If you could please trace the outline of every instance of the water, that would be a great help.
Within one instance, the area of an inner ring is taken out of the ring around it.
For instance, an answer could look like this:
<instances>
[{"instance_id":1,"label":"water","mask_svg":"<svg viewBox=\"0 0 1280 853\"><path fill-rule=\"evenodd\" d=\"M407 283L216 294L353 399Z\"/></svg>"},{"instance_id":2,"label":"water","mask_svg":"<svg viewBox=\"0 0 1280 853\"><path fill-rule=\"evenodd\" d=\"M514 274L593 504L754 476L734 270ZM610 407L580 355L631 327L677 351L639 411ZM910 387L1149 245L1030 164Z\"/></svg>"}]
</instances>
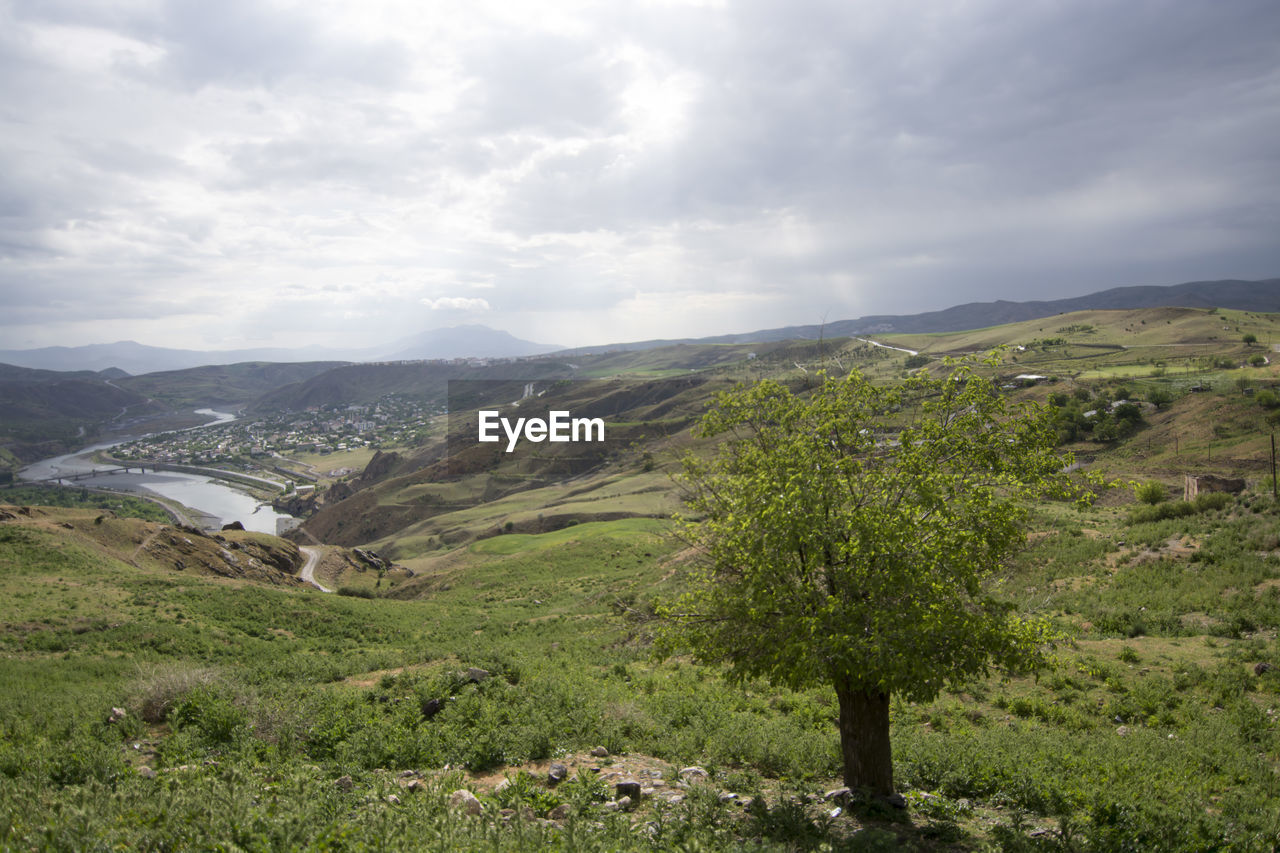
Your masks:
<instances>
[{"instance_id":1,"label":"water","mask_svg":"<svg viewBox=\"0 0 1280 853\"><path fill-rule=\"evenodd\" d=\"M159 495L178 502L209 517L205 523L218 526L239 520L247 530L276 534L279 520L293 520L292 516L276 512L269 504L262 504L254 497L222 481L188 473L151 471L144 473L110 474L104 473L74 481L74 485L109 488L133 493ZM23 480L42 480L98 471L103 472L120 466L94 463L91 456L96 452L134 439L127 438L96 445L75 452L33 463L18 473ZM234 415L201 408L196 412L213 418L202 427L236 420Z\"/></svg>"}]
</instances>

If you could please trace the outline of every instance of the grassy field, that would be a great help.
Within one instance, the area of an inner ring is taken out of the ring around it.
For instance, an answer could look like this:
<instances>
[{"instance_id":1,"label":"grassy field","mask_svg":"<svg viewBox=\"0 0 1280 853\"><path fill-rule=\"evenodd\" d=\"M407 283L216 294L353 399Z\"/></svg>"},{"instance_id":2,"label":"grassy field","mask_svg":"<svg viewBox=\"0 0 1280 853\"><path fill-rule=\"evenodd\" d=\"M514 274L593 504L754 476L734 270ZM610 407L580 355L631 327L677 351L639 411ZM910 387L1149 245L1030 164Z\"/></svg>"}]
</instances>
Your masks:
<instances>
[{"instance_id":1,"label":"grassy field","mask_svg":"<svg viewBox=\"0 0 1280 853\"><path fill-rule=\"evenodd\" d=\"M348 468L358 472L364 468L376 452L373 448L361 448L342 451L336 451L328 454L310 453L292 453L287 455L288 459L306 466L322 477L331 471L339 469Z\"/></svg>"},{"instance_id":2,"label":"grassy field","mask_svg":"<svg viewBox=\"0 0 1280 853\"><path fill-rule=\"evenodd\" d=\"M984 679L926 705L894 705L896 772L913 808L905 815L862 809L833 818L819 795L838 784L832 697L822 690L795 693L759 683L731 687L717 672L649 653L650 603L669 591L680 545L662 521L636 519L485 539L455 552L370 600L253 585L122 563L12 520L0 525L0 703L5 721L0 749L0 824L5 846L94 847L323 846L340 837L347 849L414 849L424 837L475 849L573 842L583 849L668 849L681 843L718 847L976 848L1119 849L1119 839L1143 839L1142 849L1269 849L1280 829L1276 783L1278 670L1254 675L1258 663L1280 664L1273 639L1280 624L1280 512L1269 499L1253 495L1168 520L1131 522L1129 505L1087 511L1048 506L1028 551L1003 582L1024 611L1052 615L1063 635L1054 668L1037 679ZM558 758L601 770L661 767L672 786L677 768L697 763L711 773L710 794L691 789L678 804L654 798L633 815L604 812L599 787L551 788L541 781L548 762ZM514 799L542 814L570 802L574 817L551 826L497 814ZM460 786L476 791L491 818L451 814L445 797ZM495 790L497 781L533 773L513 795ZM467 680L470 666L490 674L478 684ZM607 747L610 759L588 758L594 746ZM114 706L128 715L108 723Z\"/></svg>"},{"instance_id":3,"label":"grassy field","mask_svg":"<svg viewBox=\"0 0 1280 853\"><path fill-rule=\"evenodd\" d=\"M349 594L202 573L141 548L153 528L123 518L96 523L94 510L34 520L13 510L0 523L0 849L54 849L1062 850L1272 850L1280 840L1280 506L1269 496L1269 439L1280 401L1234 387L1240 368L1218 368L1212 392L1189 393L1187 377L1111 375L1114 335L1148 336L1142 346L1190 342L1210 360L1248 352L1235 327L1262 335L1270 319L1177 312L1120 319L1068 317L1039 322L1036 332L1106 345L1035 351L1083 373L1010 393L1085 409L1168 391L1127 435L1104 441L1084 434L1067 444L1111 477L1161 483L1169 500L1141 505L1128 487L1113 490L1089 510L1052 502L1036 508L1026 551L994 582L1022 613L1048 617L1059 633L1052 666L1035 677L984 676L924 704L895 702L891 710L896 778L910 808L825 801L840 775L833 692L728 683L719 670L653 652L654 604L677 591L688 556L670 516L679 506L669 474L690 439L683 433L626 454L579 478L484 501L480 481L398 483L369 504L376 513L434 496L464 504L369 543L409 570L383 576L330 548L316 575ZM855 359L887 379L904 372L906 355L846 342L824 351L785 348L711 370L767 372L802 381L806 370ZM1241 496L1176 501L1185 473L1243 474L1249 486ZM614 781L644 779L647 792L632 811L611 806ZM1012 336L1006 329L918 347L927 353ZM474 817L449 804L454 791L474 791L483 809ZM707 772L705 783L686 784L678 771L694 764ZM571 768L567 782L547 782L552 761Z\"/></svg>"}]
</instances>

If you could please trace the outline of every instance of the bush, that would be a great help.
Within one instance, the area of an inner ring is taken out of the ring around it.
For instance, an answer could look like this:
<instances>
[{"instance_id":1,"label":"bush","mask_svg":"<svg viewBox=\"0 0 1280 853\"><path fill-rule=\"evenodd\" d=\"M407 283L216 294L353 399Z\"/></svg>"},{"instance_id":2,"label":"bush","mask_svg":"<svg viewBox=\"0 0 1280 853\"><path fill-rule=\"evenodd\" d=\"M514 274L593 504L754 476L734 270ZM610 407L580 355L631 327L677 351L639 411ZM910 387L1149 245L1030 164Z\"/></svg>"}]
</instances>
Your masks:
<instances>
[{"instance_id":1,"label":"bush","mask_svg":"<svg viewBox=\"0 0 1280 853\"><path fill-rule=\"evenodd\" d=\"M1135 487L1135 495L1138 501L1145 504L1154 505L1161 503L1167 499L1167 492L1166 488L1163 484L1156 481L1150 481Z\"/></svg>"},{"instance_id":2,"label":"bush","mask_svg":"<svg viewBox=\"0 0 1280 853\"><path fill-rule=\"evenodd\" d=\"M208 688L222 683L222 678L215 670L207 668L194 668L177 665L168 665L154 667L140 674L131 691L133 695L132 703L143 720L149 723L163 722L180 701L197 689Z\"/></svg>"}]
</instances>

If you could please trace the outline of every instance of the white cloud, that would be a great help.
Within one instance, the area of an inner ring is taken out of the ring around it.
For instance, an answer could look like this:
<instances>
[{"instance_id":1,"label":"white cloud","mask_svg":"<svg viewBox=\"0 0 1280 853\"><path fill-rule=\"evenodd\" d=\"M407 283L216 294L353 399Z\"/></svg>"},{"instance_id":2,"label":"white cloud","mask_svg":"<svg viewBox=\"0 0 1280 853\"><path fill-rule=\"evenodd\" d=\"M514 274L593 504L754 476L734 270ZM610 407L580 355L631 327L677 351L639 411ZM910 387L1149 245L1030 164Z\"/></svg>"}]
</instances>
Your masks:
<instances>
[{"instance_id":1,"label":"white cloud","mask_svg":"<svg viewBox=\"0 0 1280 853\"><path fill-rule=\"evenodd\" d=\"M490 307L488 301L482 298L470 297L442 297L434 299L422 299L421 303L432 310L473 311L489 311Z\"/></svg>"},{"instance_id":2,"label":"white cloud","mask_svg":"<svg viewBox=\"0 0 1280 853\"><path fill-rule=\"evenodd\" d=\"M1271 142L1280 134L1280 77L1274 69L1280 19L1271 0L1205 4L981 0L906 14L888 0L852 3L512 2L295 2L144 0L108 4L13 0L0 13L0 336L33 345L93 343L93 331L187 348L216 333L222 346L323 343L337 334L358 345L420 330L438 312L485 312L485 322L568 345L762 328L879 313L905 313L985 298L1042 299L1120 285L1280 275L1280 177Z\"/></svg>"}]
</instances>

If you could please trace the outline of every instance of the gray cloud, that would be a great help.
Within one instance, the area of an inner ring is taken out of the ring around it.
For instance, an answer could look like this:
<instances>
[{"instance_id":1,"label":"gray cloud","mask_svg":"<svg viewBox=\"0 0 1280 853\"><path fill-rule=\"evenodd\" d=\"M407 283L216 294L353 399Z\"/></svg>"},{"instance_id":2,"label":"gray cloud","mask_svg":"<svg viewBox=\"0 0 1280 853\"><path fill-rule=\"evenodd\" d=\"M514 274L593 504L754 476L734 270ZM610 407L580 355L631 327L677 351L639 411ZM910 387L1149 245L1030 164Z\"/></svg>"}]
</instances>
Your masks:
<instances>
[{"instance_id":1,"label":"gray cloud","mask_svg":"<svg viewBox=\"0 0 1280 853\"><path fill-rule=\"evenodd\" d=\"M466 318L564 344L732 331L877 313L903 313L977 299L1054 297L1127 284L1279 275L1280 12L1269 2L987 2L909 7L893 3L620 3L598 6L378 3L364 7L123 1L104 4L9 2L0 12L0 295L9 310L0 329L9 340L79 344L96 317L127 336L131 316L150 343L305 344L339 333L359 344Z\"/></svg>"}]
</instances>

